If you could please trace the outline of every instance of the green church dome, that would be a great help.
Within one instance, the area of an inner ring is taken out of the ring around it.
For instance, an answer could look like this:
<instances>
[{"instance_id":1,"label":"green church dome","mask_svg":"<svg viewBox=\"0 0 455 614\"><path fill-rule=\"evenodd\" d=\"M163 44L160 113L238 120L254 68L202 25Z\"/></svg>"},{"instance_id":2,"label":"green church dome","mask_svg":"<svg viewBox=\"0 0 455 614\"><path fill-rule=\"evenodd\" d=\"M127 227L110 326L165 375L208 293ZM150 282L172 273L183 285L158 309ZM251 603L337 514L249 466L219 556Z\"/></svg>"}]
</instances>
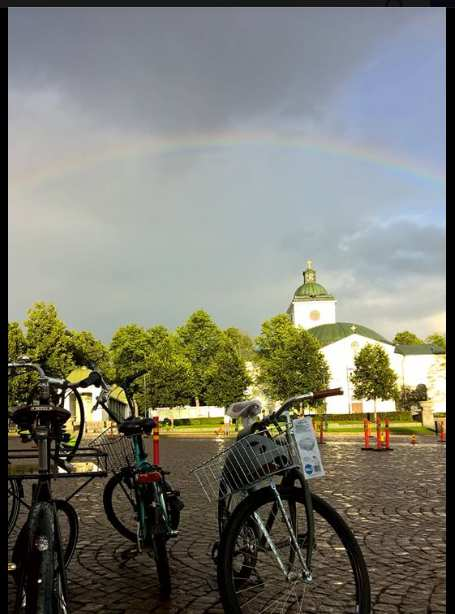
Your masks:
<instances>
[{"instance_id":1,"label":"green church dome","mask_svg":"<svg viewBox=\"0 0 455 614\"><path fill-rule=\"evenodd\" d=\"M307 269L303 272L304 282L301 286L298 287L294 294L294 300L300 301L307 300L335 300L333 296L328 294L327 290L323 286L316 282L316 272L312 267L312 260L307 260Z\"/></svg>"},{"instance_id":2,"label":"green church dome","mask_svg":"<svg viewBox=\"0 0 455 614\"><path fill-rule=\"evenodd\" d=\"M309 282L301 285L295 292L294 297L320 298L320 297L333 299L333 296L330 296L325 288L321 285L317 283L313 282Z\"/></svg>"}]
</instances>

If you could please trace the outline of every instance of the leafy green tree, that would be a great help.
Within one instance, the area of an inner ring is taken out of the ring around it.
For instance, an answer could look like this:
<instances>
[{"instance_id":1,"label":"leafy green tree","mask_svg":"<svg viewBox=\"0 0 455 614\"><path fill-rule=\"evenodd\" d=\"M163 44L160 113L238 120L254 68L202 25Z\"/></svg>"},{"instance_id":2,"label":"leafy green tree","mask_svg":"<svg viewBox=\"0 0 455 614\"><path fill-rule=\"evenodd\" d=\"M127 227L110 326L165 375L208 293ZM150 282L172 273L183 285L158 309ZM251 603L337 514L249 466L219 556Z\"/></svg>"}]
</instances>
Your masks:
<instances>
[{"instance_id":1,"label":"leafy green tree","mask_svg":"<svg viewBox=\"0 0 455 614\"><path fill-rule=\"evenodd\" d=\"M425 340L425 343L432 344L437 346L446 351L446 336L439 333L432 333L434 334L428 336Z\"/></svg>"},{"instance_id":2,"label":"leafy green tree","mask_svg":"<svg viewBox=\"0 0 455 614\"><path fill-rule=\"evenodd\" d=\"M212 362L207 371L207 387L205 399L209 405L216 405L226 407L232 403L241 400L245 399L245 392L251 381L246 370L245 363L238 350L238 347L233 344L229 335L225 334L225 338L220 345L216 353Z\"/></svg>"},{"instance_id":3,"label":"leafy green tree","mask_svg":"<svg viewBox=\"0 0 455 614\"><path fill-rule=\"evenodd\" d=\"M185 356L183 350L176 337L163 326L157 326L148 330L147 334L152 348L147 357L146 364L147 371L143 379L144 388L138 392L137 398L140 405L145 408L152 408L184 405L190 402L192 396L191 365Z\"/></svg>"},{"instance_id":4,"label":"leafy green tree","mask_svg":"<svg viewBox=\"0 0 455 614\"><path fill-rule=\"evenodd\" d=\"M410 345L417 344L421 344L424 342L413 333L409 331L404 331L402 332L397 332L393 340L393 344L406 344Z\"/></svg>"},{"instance_id":5,"label":"leafy green tree","mask_svg":"<svg viewBox=\"0 0 455 614\"><path fill-rule=\"evenodd\" d=\"M291 321L286 314L281 314L263 323L261 335L257 339L260 373L257 381L263 386L264 390L272 399L283 400L294 395L310 391L315 391L328 387L330 376L329 368L318 342L310 333L301 328L294 327Z\"/></svg>"},{"instance_id":6,"label":"leafy green tree","mask_svg":"<svg viewBox=\"0 0 455 614\"><path fill-rule=\"evenodd\" d=\"M18 321L8 322L8 360L13 361L26 353L27 349L27 345L26 341L25 336L20 325Z\"/></svg>"},{"instance_id":7,"label":"leafy green tree","mask_svg":"<svg viewBox=\"0 0 455 614\"><path fill-rule=\"evenodd\" d=\"M100 370L107 379L111 380L114 375L113 365L112 365L108 348L102 342L95 338L91 332L87 331L78 331L72 330L71 336L73 359L77 366L89 366L93 365Z\"/></svg>"},{"instance_id":8,"label":"leafy green tree","mask_svg":"<svg viewBox=\"0 0 455 614\"><path fill-rule=\"evenodd\" d=\"M48 374L64 377L76 366L73 355L72 335L67 329L63 321L59 319L55 305L44 302L36 302L27 313L27 318L24 323L26 330L26 341L28 354L33 361L40 363Z\"/></svg>"},{"instance_id":9,"label":"leafy green tree","mask_svg":"<svg viewBox=\"0 0 455 614\"><path fill-rule=\"evenodd\" d=\"M402 386L399 395L397 404L400 410L409 411L414 408L421 408L420 402L427 400L427 388L425 384L419 384L414 388L407 386Z\"/></svg>"},{"instance_id":10,"label":"leafy green tree","mask_svg":"<svg viewBox=\"0 0 455 614\"><path fill-rule=\"evenodd\" d=\"M256 355L255 355L253 339L246 333L235 327L228 327L224 332L230 340L240 356L243 361L254 361Z\"/></svg>"},{"instance_id":11,"label":"leafy green tree","mask_svg":"<svg viewBox=\"0 0 455 614\"><path fill-rule=\"evenodd\" d=\"M222 332L208 314L202 310L198 310L191 315L185 324L177 329L177 336L182 347L184 354L191 366L191 376L192 396L197 407L204 401L208 383L209 370L223 340L223 336Z\"/></svg>"},{"instance_id":12,"label":"leafy green tree","mask_svg":"<svg viewBox=\"0 0 455 614\"><path fill-rule=\"evenodd\" d=\"M112 362L115 372L115 378L119 383L125 380L125 378L133 376L146 368L147 360L153 348L150 336L144 328L136 324L128 324L118 328L114 334L110 346L110 353Z\"/></svg>"},{"instance_id":13,"label":"leafy green tree","mask_svg":"<svg viewBox=\"0 0 455 614\"><path fill-rule=\"evenodd\" d=\"M8 406L12 407L26 402L32 383L35 378L29 374L24 374L8 378ZM18 322L8 322L8 361L13 362L27 353L27 346L24 334Z\"/></svg>"},{"instance_id":14,"label":"leafy green tree","mask_svg":"<svg viewBox=\"0 0 455 614\"><path fill-rule=\"evenodd\" d=\"M374 400L374 413L376 421L376 405L377 399L383 400L396 399L398 395L397 382L398 378L394 370L391 368L389 358L384 349L379 344L366 344L354 358L355 369L351 376L351 380L353 384L355 398L359 399Z\"/></svg>"}]
</instances>

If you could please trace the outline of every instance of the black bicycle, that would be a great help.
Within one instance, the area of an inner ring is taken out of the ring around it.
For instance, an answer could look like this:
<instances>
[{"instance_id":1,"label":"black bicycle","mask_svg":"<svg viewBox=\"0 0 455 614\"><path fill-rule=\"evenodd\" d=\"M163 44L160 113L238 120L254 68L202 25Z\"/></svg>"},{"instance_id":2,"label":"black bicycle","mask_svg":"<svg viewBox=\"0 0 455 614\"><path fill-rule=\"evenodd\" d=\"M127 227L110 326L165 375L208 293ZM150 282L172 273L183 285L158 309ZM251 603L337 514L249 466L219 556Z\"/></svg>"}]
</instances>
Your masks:
<instances>
[{"instance_id":1,"label":"black bicycle","mask_svg":"<svg viewBox=\"0 0 455 614\"><path fill-rule=\"evenodd\" d=\"M77 387L86 385L85 381L71 384L65 380L47 376L41 366L27 361L8 363L8 376L12 377L25 372L35 372L37 377L27 403L11 408L9 414L23 436L23 442L34 442L36 449L17 450L8 454L8 494L14 502L9 511L9 534L17 521L18 509L21 502L29 507L28 519L17 536L8 570L13 573L17 584L14 614L67 614L69 610L66 570L76 547L79 523L76 511L67 500L56 500L52 493L52 479L67 477L86 477L87 481L74 492L79 490L95 477L106 476L106 471L100 468L102 457L98 450L82 450L79 446L83 433L77 439L77 446L66 449L64 445L68 440L65 424L71 416L71 410L64 406L67 391L71 390L77 398ZM23 498L23 480L33 479L31 505L26 504ZM78 464L74 458L85 459L82 471L78 471ZM64 517L66 530L61 531Z\"/></svg>"},{"instance_id":2,"label":"black bicycle","mask_svg":"<svg viewBox=\"0 0 455 614\"><path fill-rule=\"evenodd\" d=\"M352 532L342 517L324 500L310 491L309 483L304 471L314 471L319 461L315 451L317 444L308 419L292 421L289 410L299 403L342 393L339 388L296 396L286 401L280 409L262 420L253 422L261 406L255 401L233 404L229 410L231 416L247 419L247 427L240 434L235 444L194 470L209 499L219 499L218 518L221 537L216 558L219 590L225 612L231 614L294 612L332 612L347 614L370 614L370 586L367 568L360 548Z\"/></svg>"},{"instance_id":3,"label":"black bicycle","mask_svg":"<svg viewBox=\"0 0 455 614\"><path fill-rule=\"evenodd\" d=\"M123 421L109 406L110 389L100 372L94 370L91 375L93 384L101 387L101 392L93 409L101 405L114 421L117 422L119 435L113 436L109 428L90 444L107 454L110 470L113 474L107 483L103 495L103 503L106 514L113 527L125 538L135 543L135 547L125 554L127 558L144 551L152 552L157 569L161 595L167 597L171 591L171 581L166 544L169 539L177 536L181 510L184 506L179 497L181 493L173 489L164 477L170 473L157 464L150 463L144 445L144 437L149 437L157 425L154 419L131 416ZM131 384L142 372L120 384L126 395L131 413L135 412Z\"/></svg>"}]
</instances>

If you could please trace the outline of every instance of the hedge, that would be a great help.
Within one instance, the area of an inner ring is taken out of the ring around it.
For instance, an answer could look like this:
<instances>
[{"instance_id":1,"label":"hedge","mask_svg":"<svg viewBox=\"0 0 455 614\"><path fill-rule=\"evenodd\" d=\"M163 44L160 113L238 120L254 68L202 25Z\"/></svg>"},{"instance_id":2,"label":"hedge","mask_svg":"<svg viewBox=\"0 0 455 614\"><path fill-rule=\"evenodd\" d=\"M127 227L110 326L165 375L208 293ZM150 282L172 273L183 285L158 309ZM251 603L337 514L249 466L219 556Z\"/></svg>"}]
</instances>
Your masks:
<instances>
[{"instance_id":1,"label":"hedge","mask_svg":"<svg viewBox=\"0 0 455 614\"><path fill-rule=\"evenodd\" d=\"M223 418L181 418L179 419L174 419L174 426L184 426L217 427L223 424ZM315 421L319 420L322 415L327 421L338 422L362 422L367 416L366 412L365 414L356 413L354 414L316 414L313 416ZM413 420L411 412L405 411L396 411L392 412L385 412L376 414L382 419L387 418L392 422L413 422ZM374 413L370 411L370 421L374 421ZM162 423L167 419L163 419Z\"/></svg>"},{"instance_id":2,"label":"hedge","mask_svg":"<svg viewBox=\"0 0 455 614\"><path fill-rule=\"evenodd\" d=\"M191 419L187 418L180 418L178 419L174 419L174 426L207 426L205 427L214 426L218 426L224 423L224 418L195 418ZM165 418L159 422L162 424L166 420L170 420L169 418Z\"/></svg>"},{"instance_id":3,"label":"hedge","mask_svg":"<svg viewBox=\"0 0 455 614\"><path fill-rule=\"evenodd\" d=\"M367 418L367 413L355 413L351 414L323 414L324 419L328 421L341 422L361 422ZM392 422L412 422L413 420L411 412L407 411L395 411L391 412L378 412L377 415L382 419L387 418ZM370 421L374 421L374 412L370 412ZM313 416L316 421L320 419L321 414Z\"/></svg>"}]
</instances>

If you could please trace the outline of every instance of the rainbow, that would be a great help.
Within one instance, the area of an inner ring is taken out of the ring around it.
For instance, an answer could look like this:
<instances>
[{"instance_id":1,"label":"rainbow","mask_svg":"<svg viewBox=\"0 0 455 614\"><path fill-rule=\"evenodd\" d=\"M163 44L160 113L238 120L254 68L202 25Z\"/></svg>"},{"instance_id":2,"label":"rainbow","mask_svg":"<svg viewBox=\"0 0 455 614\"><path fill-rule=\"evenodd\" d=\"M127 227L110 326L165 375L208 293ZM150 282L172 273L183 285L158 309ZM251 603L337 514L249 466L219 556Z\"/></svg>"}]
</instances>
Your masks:
<instances>
[{"instance_id":1,"label":"rainbow","mask_svg":"<svg viewBox=\"0 0 455 614\"><path fill-rule=\"evenodd\" d=\"M9 188L26 189L39 186L73 173L88 169L92 170L96 165L109 161L120 160L153 155L158 156L173 155L209 154L214 151L218 151L259 147L330 155L369 163L394 172L400 172L418 179L430 182L440 187L445 186L445 173L429 166L408 158L393 155L389 150L364 146L341 140L298 136L292 137L284 137L271 132L234 132L205 135L179 136L166 138L158 137L147 137L122 141L102 146L94 151L74 154L51 164L36 167L9 177Z\"/></svg>"}]
</instances>

